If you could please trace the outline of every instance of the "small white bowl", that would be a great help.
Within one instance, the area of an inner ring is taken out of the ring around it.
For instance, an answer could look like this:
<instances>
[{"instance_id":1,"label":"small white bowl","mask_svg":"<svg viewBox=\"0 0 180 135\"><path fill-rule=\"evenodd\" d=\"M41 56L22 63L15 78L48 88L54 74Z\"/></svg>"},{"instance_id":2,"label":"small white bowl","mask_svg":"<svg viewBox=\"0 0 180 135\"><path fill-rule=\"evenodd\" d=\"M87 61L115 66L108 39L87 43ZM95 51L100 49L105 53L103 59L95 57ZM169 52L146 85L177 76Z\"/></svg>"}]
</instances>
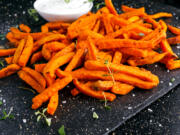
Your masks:
<instances>
[{"instance_id":1,"label":"small white bowl","mask_svg":"<svg viewBox=\"0 0 180 135\"><path fill-rule=\"evenodd\" d=\"M89 2L85 3L89 5L86 5L86 8L82 7L81 8L77 8L77 11L75 7L72 11L70 10L67 12L51 12L47 10L44 10L40 8L40 4L44 4L44 2L48 1L46 0L36 0L34 3L34 7L35 9L40 15L42 17L46 20L50 22L59 21L67 22L71 22L77 19L81 16L88 13L92 8L93 6L93 2ZM75 1L78 2L78 1L79 0ZM50 1L52 0L48 0Z\"/></svg>"}]
</instances>

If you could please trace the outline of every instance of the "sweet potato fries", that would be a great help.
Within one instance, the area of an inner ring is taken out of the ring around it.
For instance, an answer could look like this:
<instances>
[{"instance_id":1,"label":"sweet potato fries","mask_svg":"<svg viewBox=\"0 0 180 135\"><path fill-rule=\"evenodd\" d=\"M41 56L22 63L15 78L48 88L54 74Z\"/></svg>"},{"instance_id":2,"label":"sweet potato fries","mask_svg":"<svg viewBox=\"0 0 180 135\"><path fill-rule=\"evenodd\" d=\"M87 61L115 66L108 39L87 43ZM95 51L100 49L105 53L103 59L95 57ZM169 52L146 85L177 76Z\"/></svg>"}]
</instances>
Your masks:
<instances>
[{"instance_id":1,"label":"sweet potato fries","mask_svg":"<svg viewBox=\"0 0 180 135\"><path fill-rule=\"evenodd\" d=\"M154 20L163 17L172 17L172 14L163 12L150 15L147 14L144 7L137 9L122 5L122 11L125 13L118 14L110 0L105 0L106 6L100 9L95 13L90 12L87 14L82 16L73 23L55 22L51 22L44 24L41 28L41 32L35 33L31 33L31 29L22 23L19 27L21 29L11 28L11 31L6 36L9 41L14 44L14 48L0 50L0 56L4 56L8 66L0 70L0 78L5 77L17 72L20 78L38 92L38 95L32 99L32 109L37 109L44 103L49 101L47 112L52 115L54 114L58 106L58 101L59 99L58 92L72 82L76 88L71 90L71 94L75 96L81 93L98 99L105 99L112 101L116 99L116 95L126 95L136 87L143 89L151 89L159 84L159 80L158 77L145 69L137 67L142 65L151 64L158 62L164 63L169 70L173 69L180 68L180 60L177 60L177 56L172 50L170 45L180 43L180 29L170 25L168 25L162 20L158 21ZM167 38L166 30L169 29L176 37ZM44 59L44 63L36 63Z\"/></svg>"}]
</instances>

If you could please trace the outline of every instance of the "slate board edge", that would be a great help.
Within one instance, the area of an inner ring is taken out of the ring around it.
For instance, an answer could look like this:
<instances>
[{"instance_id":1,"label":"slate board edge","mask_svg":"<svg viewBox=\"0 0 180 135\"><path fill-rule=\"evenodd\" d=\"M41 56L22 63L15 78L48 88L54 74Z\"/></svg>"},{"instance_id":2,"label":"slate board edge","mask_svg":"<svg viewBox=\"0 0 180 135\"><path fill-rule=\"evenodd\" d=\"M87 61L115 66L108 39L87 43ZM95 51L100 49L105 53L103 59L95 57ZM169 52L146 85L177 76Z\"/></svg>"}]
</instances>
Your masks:
<instances>
[{"instance_id":1,"label":"slate board edge","mask_svg":"<svg viewBox=\"0 0 180 135\"><path fill-rule=\"evenodd\" d=\"M167 94L168 93L173 89L176 87L178 87L178 86L180 83L180 82L178 83L172 87L168 88L168 90L160 93L157 97L157 95L154 95L144 101L138 109L137 107L137 110L131 115L129 115L122 121L117 125L116 126L105 133L102 135L107 135L118 128L118 127L124 123L128 120L133 117L137 114L144 109L149 106L160 98ZM164 4L162 4L158 2L155 3L162 6L164 6L169 7L177 10L177 12L179 11L180 13L180 9L176 8L176 7ZM152 100L153 99L155 100Z\"/></svg>"}]
</instances>

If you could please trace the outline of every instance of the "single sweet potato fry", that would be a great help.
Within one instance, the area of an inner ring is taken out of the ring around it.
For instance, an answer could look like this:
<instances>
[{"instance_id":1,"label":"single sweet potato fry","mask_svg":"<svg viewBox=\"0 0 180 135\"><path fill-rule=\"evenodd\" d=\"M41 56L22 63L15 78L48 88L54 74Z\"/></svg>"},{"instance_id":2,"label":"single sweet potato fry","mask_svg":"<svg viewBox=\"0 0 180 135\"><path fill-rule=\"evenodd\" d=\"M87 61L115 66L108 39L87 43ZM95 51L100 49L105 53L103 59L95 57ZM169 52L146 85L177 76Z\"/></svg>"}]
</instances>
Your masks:
<instances>
[{"instance_id":1,"label":"single sweet potato fry","mask_svg":"<svg viewBox=\"0 0 180 135\"><path fill-rule=\"evenodd\" d=\"M18 46L19 42L19 40L15 39L12 33L13 32L8 32L6 35L6 37L9 41L11 43L16 47Z\"/></svg>"},{"instance_id":2,"label":"single sweet potato fry","mask_svg":"<svg viewBox=\"0 0 180 135\"><path fill-rule=\"evenodd\" d=\"M153 64L162 60L167 54L168 53L161 53L163 54L159 54L152 56L144 58L130 59L128 60L128 64L132 66L137 66L149 64Z\"/></svg>"},{"instance_id":3,"label":"single sweet potato fry","mask_svg":"<svg viewBox=\"0 0 180 135\"><path fill-rule=\"evenodd\" d=\"M50 98L49 103L47 109L48 114L53 115L54 115L55 112L58 106L59 97L58 92Z\"/></svg>"},{"instance_id":4,"label":"single sweet potato fry","mask_svg":"<svg viewBox=\"0 0 180 135\"><path fill-rule=\"evenodd\" d=\"M13 57L13 61L11 61L15 64L17 64L22 53L25 45L25 39L22 39L19 43L18 48L17 48Z\"/></svg>"},{"instance_id":5,"label":"single sweet potato fry","mask_svg":"<svg viewBox=\"0 0 180 135\"><path fill-rule=\"evenodd\" d=\"M13 62L13 56L9 57L6 57L5 60L7 64L12 64Z\"/></svg>"},{"instance_id":6,"label":"single sweet potato fry","mask_svg":"<svg viewBox=\"0 0 180 135\"><path fill-rule=\"evenodd\" d=\"M15 64L10 64L12 65L9 65L6 67L0 70L0 78L3 78L15 73L19 70L20 70L20 66L19 66Z\"/></svg>"},{"instance_id":7,"label":"single sweet potato fry","mask_svg":"<svg viewBox=\"0 0 180 135\"><path fill-rule=\"evenodd\" d=\"M121 8L123 12L128 12L133 11L138 9L134 8L124 5L122 5ZM145 8L144 7L140 7L142 8L138 8L144 11L145 13Z\"/></svg>"},{"instance_id":8,"label":"single sweet potato fry","mask_svg":"<svg viewBox=\"0 0 180 135\"><path fill-rule=\"evenodd\" d=\"M100 91L96 91L79 82L77 79L74 79L73 82L76 87L77 87L80 92L86 95L99 99L105 99L105 98L110 101L111 101L115 100L116 96L113 94L106 92Z\"/></svg>"},{"instance_id":9,"label":"single sweet potato fry","mask_svg":"<svg viewBox=\"0 0 180 135\"><path fill-rule=\"evenodd\" d=\"M42 25L41 28L41 32L45 33L49 32L49 30L47 26L48 25Z\"/></svg>"},{"instance_id":10,"label":"single sweet potato fry","mask_svg":"<svg viewBox=\"0 0 180 135\"><path fill-rule=\"evenodd\" d=\"M159 80L158 77L150 72L151 71L147 71L147 70L136 67L129 66L120 64L116 64L109 62L106 64L104 61L104 63L102 62L89 60L85 62L84 67L87 69L91 70L95 70L108 71L107 65L109 68L110 69L114 71L112 72L124 73L129 75L134 76L143 80L154 82L157 82L158 84Z\"/></svg>"},{"instance_id":11,"label":"single sweet potato fry","mask_svg":"<svg viewBox=\"0 0 180 135\"><path fill-rule=\"evenodd\" d=\"M95 81L90 87L94 89L104 91L109 90L113 87L114 83L113 81L105 81L97 80L99 81Z\"/></svg>"},{"instance_id":12,"label":"single sweet potato fry","mask_svg":"<svg viewBox=\"0 0 180 135\"><path fill-rule=\"evenodd\" d=\"M45 102L49 99L56 93L60 90L61 90L66 86L72 81L72 77L71 75L67 75L69 76L62 78L64 79L57 79L52 85L47 88L41 93L32 99L33 104L32 105L32 109L36 109L38 108Z\"/></svg>"},{"instance_id":13,"label":"single sweet potato fry","mask_svg":"<svg viewBox=\"0 0 180 135\"><path fill-rule=\"evenodd\" d=\"M168 39L164 39L160 42L160 46L163 52L167 52L168 54L167 55L171 57L176 57L177 58L178 57L173 51L167 40Z\"/></svg>"},{"instance_id":14,"label":"single sweet potato fry","mask_svg":"<svg viewBox=\"0 0 180 135\"><path fill-rule=\"evenodd\" d=\"M131 48L144 48L142 49L154 48L155 44L151 41L143 41L139 40L127 39L103 39L101 40L97 40L96 45L97 45L99 49L109 49L107 50L114 49L122 48L124 47L129 48L133 47Z\"/></svg>"},{"instance_id":15,"label":"single sweet potato fry","mask_svg":"<svg viewBox=\"0 0 180 135\"><path fill-rule=\"evenodd\" d=\"M65 69L65 71L71 71L75 68L80 64L82 63L84 56L84 49L78 49L76 52L76 53Z\"/></svg>"},{"instance_id":16,"label":"single sweet potato fry","mask_svg":"<svg viewBox=\"0 0 180 135\"><path fill-rule=\"evenodd\" d=\"M36 64L34 65L35 69L35 71L40 72L38 73L43 73L44 68L46 65L46 63L42 64Z\"/></svg>"},{"instance_id":17,"label":"single sweet potato fry","mask_svg":"<svg viewBox=\"0 0 180 135\"><path fill-rule=\"evenodd\" d=\"M180 35L173 37L167 39L168 43L171 44L176 44L180 43Z\"/></svg>"},{"instance_id":18,"label":"single sweet potato fry","mask_svg":"<svg viewBox=\"0 0 180 135\"><path fill-rule=\"evenodd\" d=\"M59 56L58 58L50 60L47 64L44 69L43 74L49 73L49 74L53 79L55 75L55 70L59 68L61 66L69 62L73 57L75 53L73 52L69 52L71 53L68 53L62 56Z\"/></svg>"},{"instance_id":19,"label":"single sweet potato fry","mask_svg":"<svg viewBox=\"0 0 180 135\"><path fill-rule=\"evenodd\" d=\"M147 57L148 53L148 50L146 49L130 48L121 48L120 51L121 52L124 54L125 54L137 57Z\"/></svg>"},{"instance_id":20,"label":"single sweet potato fry","mask_svg":"<svg viewBox=\"0 0 180 135\"><path fill-rule=\"evenodd\" d=\"M179 35L180 35L180 29L176 27L169 25L167 25L169 30L174 34Z\"/></svg>"},{"instance_id":21,"label":"single sweet potato fry","mask_svg":"<svg viewBox=\"0 0 180 135\"><path fill-rule=\"evenodd\" d=\"M41 51L34 53L31 58L30 63L33 64L42 59L43 58L42 53Z\"/></svg>"},{"instance_id":22,"label":"single sweet potato fry","mask_svg":"<svg viewBox=\"0 0 180 135\"><path fill-rule=\"evenodd\" d=\"M71 73L74 79L87 80L103 80L112 81L112 76L108 73L110 72L100 71L93 71L82 68L77 70L76 70ZM152 88L157 86L159 82L159 81L154 82L144 81L140 79L137 77L132 76L127 74L121 73L114 73L113 76L115 81L117 81L129 84L143 89L152 89Z\"/></svg>"},{"instance_id":23,"label":"single sweet potato fry","mask_svg":"<svg viewBox=\"0 0 180 135\"><path fill-rule=\"evenodd\" d=\"M114 15L118 16L118 14L116 10L113 5L112 1L110 0L105 0L106 7L109 9L110 13L114 14Z\"/></svg>"},{"instance_id":24,"label":"single sweet potato fry","mask_svg":"<svg viewBox=\"0 0 180 135\"><path fill-rule=\"evenodd\" d=\"M34 77L33 79L29 74L22 70L21 69L18 73L18 76L24 81L28 84L39 93L43 92L44 90L44 89L35 79L34 81Z\"/></svg>"},{"instance_id":25,"label":"single sweet potato fry","mask_svg":"<svg viewBox=\"0 0 180 135\"><path fill-rule=\"evenodd\" d=\"M113 85L113 86L111 90L112 93L122 95L126 95L135 88L134 87L134 86L128 84L117 82Z\"/></svg>"},{"instance_id":26,"label":"single sweet potato fry","mask_svg":"<svg viewBox=\"0 0 180 135\"><path fill-rule=\"evenodd\" d=\"M33 38L29 35L28 34L25 45L21 54L19 58L18 63L20 66L25 67L32 53L33 47Z\"/></svg>"},{"instance_id":27,"label":"single sweet potato fry","mask_svg":"<svg viewBox=\"0 0 180 135\"><path fill-rule=\"evenodd\" d=\"M31 31L30 27L24 24L20 24L19 27L21 31L28 33L32 32Z\"/></svg>"},{"instance_id":28,"label":"single sweet potato fry","mask_svg":"<svg viewBox=\"0 0 180 135\"><path fill-rule=\"evenodd\" d=\"M116 64L120 64L121 62L122 57L122 53L119 51L115 51L113 58L112 63Z\"/></svg>"},{"instance_id":29,"label":"single sweet potato fry","mask_svg":"<svg viewBox=\"0 0 180 135\"><path fill-rule=\"evenodd\" d=\"M22 70L29 74L32 78L38 82L42 87L43 88L47 87L46 86L46 81L44 77L38 72L30 68L26 67L25 67L23 68L22 69Z\"/></svg>"},{"instance_id":30,"label":"single sweet potato fry","mask_svg":"<svg viewBox=\"0 0 180 135\"><path fill-rule=\"evenodd\" d=\"M0 49L0 57L5 56L14 55L14 54L16 50L16 48L12 48L8 49Z\"/></svg>"},{"instance_id":31,"label":"single sweet potato fry","mask_svg":"<svg viewBox=\"0 0 180 135\"><path fill-rule=\"evenodd\" d=\"M54 40L58 41L56 40L62 40L66 38L66 36L61 34L54 34L47 36L43 37L35 42L34 45L33 51L36 51L37 50L44 44L51 41L56 41Z\"/></svg>"},{"instance_id":32,"label":"single sweet potato fry","mask_svg":"<svg viewBox=\"0 0 180 135\"><path fill-rule=\"evenodd\" d=\"M172 17L172 15L173 14L164 12L160 12L152 15L150 15L148 16L154 19L156 19L164 17Z\"/></svg>"}]
</instances>

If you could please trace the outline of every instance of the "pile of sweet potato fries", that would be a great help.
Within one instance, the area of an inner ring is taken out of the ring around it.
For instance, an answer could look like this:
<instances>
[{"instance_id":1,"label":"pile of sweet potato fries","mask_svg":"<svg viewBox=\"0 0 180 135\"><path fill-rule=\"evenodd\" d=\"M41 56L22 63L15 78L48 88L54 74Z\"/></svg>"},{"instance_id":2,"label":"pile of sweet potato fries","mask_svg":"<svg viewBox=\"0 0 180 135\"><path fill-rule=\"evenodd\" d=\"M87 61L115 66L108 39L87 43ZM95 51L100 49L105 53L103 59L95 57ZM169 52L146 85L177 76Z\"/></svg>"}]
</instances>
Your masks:
<instances>
[{"instance_id":1,"label":"pile of sweet potato fries","mask_svg":"<svg viewBox=\"0 0 180 135\"><path fill-rule=\"evenodd\" d=\"M55 22L51 22L47 23L41 27L41 32L35 33L30 33L31 29L22 23L19 28L11 28L9 33L6 36L9 41L14 45L14 48L0 50L0 56L12 56L4 58L9 65L6 67L0 70L0 78L5 77L17 72L19 77L39 93L39 94L32 99L32 109L36 109L49 100L47 113L53 115L57 108L58 104L58 92L73 81L75 88L71 90L71 93L74 97L80 93L99 99L106 99L110 101L114 101L117 95L126 95L136 87L143 89L151 89L157 86L159 82L158 77L145 69L137 67L142 65L151 64L158 62L164 63L168 69L172 70L180 67L180 61L171 48L170 44L175 44L180 43L180 29L174 27L166 24L163 20L156 21L155 19L162 17L172 17L173 14L161 12L156 14L150 15L147 14L144 7L136 9L123 5L121 10L125 13L118 14L110 0L105 0L106 7L101 8L95 13L90 12L87 14L82 16L73 23ZM167 29L177 36L170 38L166 38L166 33ZM46 63L40 64L35 64L44 59ZM34 64L34 69L30 67Z\"/></svg>"}]
</instances>

